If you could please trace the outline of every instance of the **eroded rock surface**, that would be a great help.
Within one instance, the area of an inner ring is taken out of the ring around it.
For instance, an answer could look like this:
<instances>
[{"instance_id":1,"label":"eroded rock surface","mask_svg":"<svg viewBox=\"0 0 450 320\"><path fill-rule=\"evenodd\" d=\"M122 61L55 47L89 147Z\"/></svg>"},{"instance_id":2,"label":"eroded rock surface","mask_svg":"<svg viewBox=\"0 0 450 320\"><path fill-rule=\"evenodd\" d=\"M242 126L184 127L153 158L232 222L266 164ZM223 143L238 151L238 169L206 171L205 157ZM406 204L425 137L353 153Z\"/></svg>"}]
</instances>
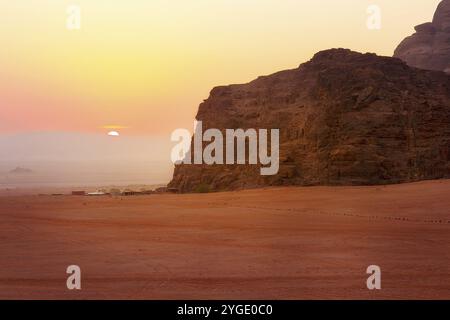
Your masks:
<instances>
[{"instance_id":1,"label":"eroded rock surface","mask_svg":"<svg viewBox=\"0 0 450 320\"><path fill-rule=\"evenodd\" d=\"M406 62L411 66L423 69L443 71L450 73L450 0L443 0L439 5L436 11L432 22L422 24L415 27L416 33L402 41L395 51L394 56L400 58Z\"/></svg>"},{"instance_id":2,"label":"eroded rock surface","mask_svg":"<svg viewBox=\"0 0 450 320\"><path fill-rule=\"evenodd\" d=\"M313 59L296 69L279 72L269 76L261 77L247 84L217 87L212 90L209 98L201 104L196 119L203 121L203 129L212 128L225 129L280 128L280 169L278 174L273 176L260 176L259 165L177 165L169 187L178 188L181 192L224 190L276 185L368 185L394 183L450 177L450 76L442 72L422 70L410 67L400 59L358 53L343 49L333 49L317 53Z\"/></svg>"}]
</instances>

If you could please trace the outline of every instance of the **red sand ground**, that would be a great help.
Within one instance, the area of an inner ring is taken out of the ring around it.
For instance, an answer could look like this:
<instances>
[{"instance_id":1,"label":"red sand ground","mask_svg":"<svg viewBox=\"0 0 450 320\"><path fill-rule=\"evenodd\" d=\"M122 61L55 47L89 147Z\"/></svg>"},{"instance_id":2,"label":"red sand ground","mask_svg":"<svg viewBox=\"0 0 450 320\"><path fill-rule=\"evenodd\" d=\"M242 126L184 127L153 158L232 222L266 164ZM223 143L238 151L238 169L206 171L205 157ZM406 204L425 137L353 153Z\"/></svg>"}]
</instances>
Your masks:
<instances>
[{"instance_id":1,"label":"red sand ground","mask_svg":"<svg viewBox=\"0 0 450 320\"><path fill-rule=\"evenodd\" d=\"M36 196L0 197L0 298L105 299L334 299L385 299L450 299L450 180L443 180L382 187L345 187L277 188L213 194L178 195L155 195L124 198L62 196ZM82 291L69 291L66 287L66 267L73 263L82 268ZM366 287L366 267L373 264L382 268L382 291L369 291Z\"/></svg>"}]
</instances>

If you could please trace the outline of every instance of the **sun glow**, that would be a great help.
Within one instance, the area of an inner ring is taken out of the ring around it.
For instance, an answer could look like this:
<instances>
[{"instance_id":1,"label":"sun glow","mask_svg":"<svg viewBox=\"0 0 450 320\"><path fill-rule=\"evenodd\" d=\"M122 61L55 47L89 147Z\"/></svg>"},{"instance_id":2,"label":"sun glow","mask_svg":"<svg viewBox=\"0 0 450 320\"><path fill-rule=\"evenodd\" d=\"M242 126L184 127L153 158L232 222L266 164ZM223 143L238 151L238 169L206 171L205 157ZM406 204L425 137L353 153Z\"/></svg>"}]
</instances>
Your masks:
<instances>
[{"instance_id":1,"label":"sun glow","mask_svg":"<svg viewBox=\"0 0 450 320\"><path fill-rule=\"evenodd\" d=\"M112 131L108 132L108 135L111 136L116 137L120 136L119 132L115 131Z\"/></svg>"},{"instance_id":2,"label":"sun glow","mask_svg":"<svg viewBox=\"0 0 450 320\"><path fill-rule=\"evenodd\" d=\"M308 60L318 51L335 47L345 47L356 51L390 55L401 40L413 33L413 26L430 20L439 0L378 0L377 4L382 10L382 28L375 31L366 28L367 8L374 1L366 0L285 0L203 0L101 1L81 0L75 1L80 9L80 27L70 31L66 26L68 1L41 0L34 1L1 1L0 6L2 13L2 27L0 31L0 74L1 120L0 133L38 131L71 131L86 132L125 129L120 125L109 125L99 129L99 124L127 123L127 134L170 134L174 128L189 127L200 103L214 86L248 82L260 76L295 67Z\"/></svg>"}]
</instances>

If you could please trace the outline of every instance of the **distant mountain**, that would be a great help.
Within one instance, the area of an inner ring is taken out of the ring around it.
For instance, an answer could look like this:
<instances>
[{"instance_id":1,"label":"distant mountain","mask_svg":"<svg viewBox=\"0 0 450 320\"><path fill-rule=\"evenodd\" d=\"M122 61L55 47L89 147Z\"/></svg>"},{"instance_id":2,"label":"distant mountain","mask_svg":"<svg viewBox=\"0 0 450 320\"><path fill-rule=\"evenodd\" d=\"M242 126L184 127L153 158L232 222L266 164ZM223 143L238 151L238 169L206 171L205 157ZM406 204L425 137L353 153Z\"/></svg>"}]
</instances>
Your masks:
<instances>
[{"instance_id":1,"label":"distant mountain","mask_svg":"<svg viewBox=\"0 0 450 320\"><path fill-rule=\"evenodd\" d=\"M16 168L8 172L11 174L29 174L34 172L31 169L19 167L16 167Z\"/></svg>"},{"instance_id":2,"label":"distant mountain","mask_svg":"<svg viewBox=\"0 0 450 320\"><path fill-rule=\"evenodd\" d=\"M443 0L439 5L436 11L432 22L422 24L415 27L416 32L402 41L395 51L394 56L403 60L411 66L423 69L442 71L450 73L450 0Z\"/></svg>"},{"instance_id":3,"label":"distant mountain","mask_svg":"<svg viewBox=\"0 0 450 320\"><path fill-rule=\"evenodd\" d=\"M333 49L317 53L312 60L293 70L288 70L262 77L246 84L217 87L212 90L208 99L200 105L196 118L203 123L204 130L211 128L224 129L249 128L261 129L280 128L280 169L277 175L261 177L259 165L177 165L169 187L185 192L200 190L225 190L277 185L367 185L396 183L450 177L450 76L442 72L423 70L410 67L400 59L359 53L343 49Z\"/></svg>"}]
</instances>

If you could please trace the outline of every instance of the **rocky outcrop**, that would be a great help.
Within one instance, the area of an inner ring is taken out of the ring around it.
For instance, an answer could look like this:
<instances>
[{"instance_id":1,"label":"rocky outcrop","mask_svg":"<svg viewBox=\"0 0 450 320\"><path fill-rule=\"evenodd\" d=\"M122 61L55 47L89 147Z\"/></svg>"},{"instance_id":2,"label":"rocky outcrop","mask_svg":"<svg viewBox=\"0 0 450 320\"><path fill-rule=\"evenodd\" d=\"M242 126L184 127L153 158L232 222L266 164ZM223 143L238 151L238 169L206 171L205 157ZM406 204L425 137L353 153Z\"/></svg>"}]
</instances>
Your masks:
<instances>
[{"instance_id":1,"label":"rocky outcrop","mask_svg":"<svg viewBox=\"0 0 450 320\"><path fill-rule=\"evenodd\" d=\"M333 49L317 53L313 59L296 69L284 71L268 76L261 77L247 84L217 87L212 90L209 98L200 105L196 120L203 120L203 127L223 129L280 128L280 169L278 174L273 176L260 176L259 165L177 165L170 186L184 192L199 191L226 190L275 185L368 185L396 183L450 177L450 76L442 72L422 70L410 67L399 59L358 53L342 49Z\"/></svg>"},{"instance_id":2,"label":"rocky outcrop","mask_svg":"<svg viewBox=\"0 0 450 320\"><path fill-rule=\"evenodd\" d=\"M443 0L439 5L435 14L432 22L419 25L415 27L416 33L402 41L395 51L394 56L400 58L406 62L411 66L423 69L444 71L450 74L450 0Z\"/></svg>"}]
</instances>

